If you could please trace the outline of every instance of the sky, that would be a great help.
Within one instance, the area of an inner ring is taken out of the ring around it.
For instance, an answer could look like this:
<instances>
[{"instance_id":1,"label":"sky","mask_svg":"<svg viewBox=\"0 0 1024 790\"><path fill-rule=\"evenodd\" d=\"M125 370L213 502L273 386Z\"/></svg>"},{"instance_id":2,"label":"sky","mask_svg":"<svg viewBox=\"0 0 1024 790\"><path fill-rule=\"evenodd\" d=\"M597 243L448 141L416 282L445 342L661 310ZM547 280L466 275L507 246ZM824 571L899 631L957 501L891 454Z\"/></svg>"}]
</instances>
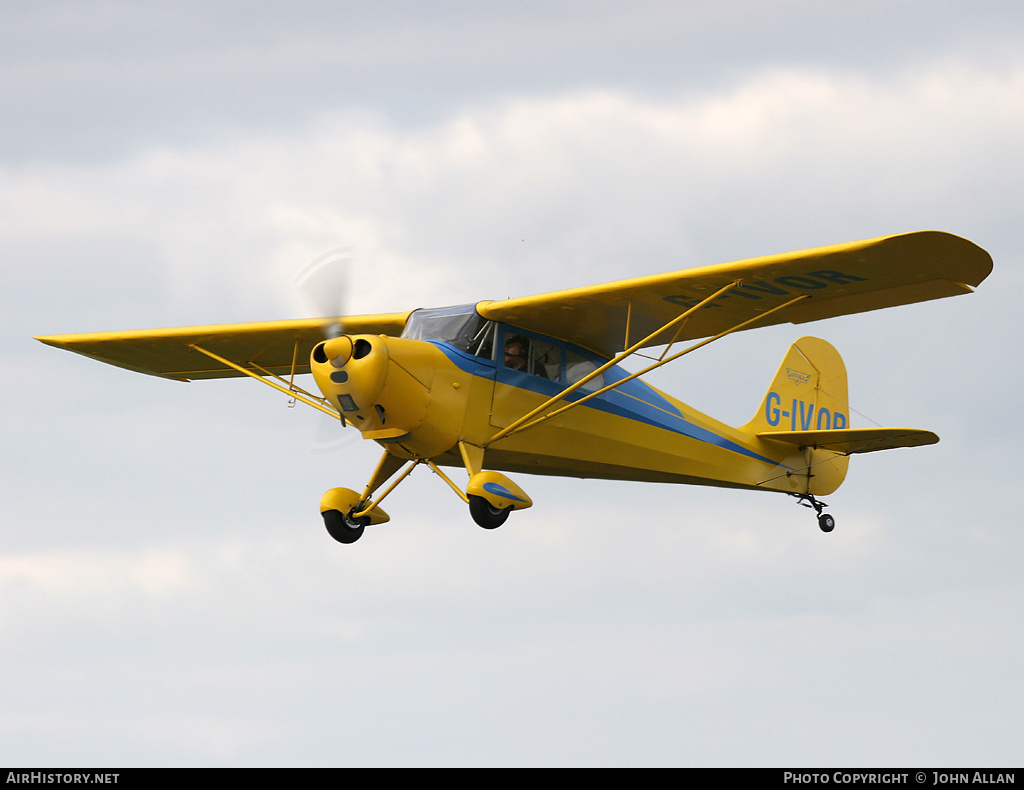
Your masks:
<instances>
[{"instance_id":1,"label":"sky","mask_svg":"<svg viewBox=\"0 0 1024 790\"><path fill-rule=\"evenodd\" d=\"M743 0L540 2L71 2L7 0L0 6L0 356L8 378L0 396L0 763L41 766L1020 766L1024 711L1019 657L1024 651L1024 535L1015 505L1022 392L1018 295L1024 285L1024 8L1017 2ZM523 295L926 228L956 233L987 249L994 271L972 296L730 336L651 376L651 383L730 425L750 419L789 344L808 333L830 340L846 359L855 427L882 424L935 430L939 445L854 457L846 484L827 500L838 527L821 534L812 512L777 494L665 485L516 477L536 503L493 532L476 528L461 500L429 472L418 470L388 500L391 519L348 547L330 540L317 513L320 494L338 485L361 490L379 454L375 444L344 439L328 419L246 379L183 384L130 373L35 343L37 335L309 316L296 280L318 255L348 246L354 262L345 308L354 313L388 312Z\"/></svg>"}]
</instances>

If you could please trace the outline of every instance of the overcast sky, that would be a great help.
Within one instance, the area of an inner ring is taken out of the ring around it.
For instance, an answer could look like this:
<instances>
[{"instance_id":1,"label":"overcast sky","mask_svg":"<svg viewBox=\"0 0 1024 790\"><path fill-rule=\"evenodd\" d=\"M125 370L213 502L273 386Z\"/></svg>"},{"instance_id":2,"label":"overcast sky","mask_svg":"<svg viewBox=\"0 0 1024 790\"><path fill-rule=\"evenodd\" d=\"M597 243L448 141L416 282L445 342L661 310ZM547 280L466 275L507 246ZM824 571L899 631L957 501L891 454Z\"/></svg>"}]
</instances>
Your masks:
<instances>
[{"instance_id":1,"label":"overcast sky","mask_svg":"<svg viewBox=\"0 0 1024 790\"><path fill-rule=\"evenodd\" d=\"M0 761L26 765L543 765L1020 766L1024 694L1018 658L1024 651L1024 533L1018 513L1024 230L1024 9L1019 2L743 2L196 2L3 2L0 6L0 353L3 361L0 550ZM731 425L750 419L789 343L808 333L829 339L847 360L856 426L901 425L937 431L940 445L854 457L846 484L827 500L838 528L823 535L810 511L779 495L672 486L516 477L536 503L491 533L475 527L464 505L432 474L419 470L388 499L392 520L349 547L331 541L316 510L321 493L335 486L362 488L379 454L375 444L343 441L327 418L245 380L177 384L112 368L35 343L33 335L306 316L294 280L317 255L346 244L356 259L347 307L358 314L497 299L924 228L962 234L993 254L994 272L974 295L819 323L739 333L686 358L651 382Z\"/></svg>"}]
</instances>

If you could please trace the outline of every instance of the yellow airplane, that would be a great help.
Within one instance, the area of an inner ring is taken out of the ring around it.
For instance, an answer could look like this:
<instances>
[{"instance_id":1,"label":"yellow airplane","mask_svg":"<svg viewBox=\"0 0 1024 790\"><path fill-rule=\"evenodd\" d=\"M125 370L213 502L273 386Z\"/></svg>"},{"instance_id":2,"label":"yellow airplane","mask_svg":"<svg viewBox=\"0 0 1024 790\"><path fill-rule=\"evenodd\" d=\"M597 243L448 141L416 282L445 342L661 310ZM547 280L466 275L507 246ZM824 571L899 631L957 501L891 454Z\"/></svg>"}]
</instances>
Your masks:
<instances>
[{"instance_id":1,"label":"yellow airplane","mask_svg":"<svg viewBox=\"0 0 1024 790\"><path fill-rule=\"evenodd\" d=\"M324 336L324 318L40 337L39 341L130 370L180 381L247 375L324 412L383 447L383 455L362 492L334 487L321 498L320 509L330 536L343 543L355 543L367 527L390 520L379 505L417 465L427 465L467 503L475 523L490 530L503 524L511 511L531 507L530 496L502 472L703 485L783 492L816 511L820 528L829 533L836 523L818 497L833 493L845 479L850 454L936 443L937 435L920 429L851 427L845 366L838 352L824 340L807 336L792 343L752 420L736 428L718 422L640 380L639 376L733 332L787 322L800 323L972 292L992 270L991 256L973 243L948 233L926 231L878 238L532 296L435 309L334 319L343 329ZM626 373L620 363L638 354L650 362L637 373ZM440 467L465 468L469 483L459 487ZM297 386L294 377L311 372L321 396ZM640 353L653 347L664 347L655 358Z\"/></svg>"}]
</instances>

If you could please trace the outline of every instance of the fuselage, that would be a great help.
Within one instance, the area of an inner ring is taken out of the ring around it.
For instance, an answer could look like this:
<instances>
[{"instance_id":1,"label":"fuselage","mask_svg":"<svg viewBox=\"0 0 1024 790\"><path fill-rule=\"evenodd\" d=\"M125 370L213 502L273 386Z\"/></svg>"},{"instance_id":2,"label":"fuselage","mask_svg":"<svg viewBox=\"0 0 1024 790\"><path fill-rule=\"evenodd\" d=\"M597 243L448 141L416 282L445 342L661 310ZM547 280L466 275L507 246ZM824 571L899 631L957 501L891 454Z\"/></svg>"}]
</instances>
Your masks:
<instances>
[{"instance_id":1,"label":"fuselage","mask_svg":"<svg viewBox=\"0 0 1024 790\"><path fill-rule=\"evenodd\" d=\"M633 379L547 421L490 443L495 434L609 361L578 346L501 323L484 321L471 306L413 312L403 337L359 335L334 339L314 349L311 366L318 385L330 402L340 408L346 422L399 458L430 459L441 465L463 466L458 443L486 448L483 465L487 469L535 474L795 491L799 484L786 472L801 465L793 447L760 439L751 431L724 425L640 380ZM568 404L629 375L614 365L565 399Z\"/></svg>"}]
</instances>

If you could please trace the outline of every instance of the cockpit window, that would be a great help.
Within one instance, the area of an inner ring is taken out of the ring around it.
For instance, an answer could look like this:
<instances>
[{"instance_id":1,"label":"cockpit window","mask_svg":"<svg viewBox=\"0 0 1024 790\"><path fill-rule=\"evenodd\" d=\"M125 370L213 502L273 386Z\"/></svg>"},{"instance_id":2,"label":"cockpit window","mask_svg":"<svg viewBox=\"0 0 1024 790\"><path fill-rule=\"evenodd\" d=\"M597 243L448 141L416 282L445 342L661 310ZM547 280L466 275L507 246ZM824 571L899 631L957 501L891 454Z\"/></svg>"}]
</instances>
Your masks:
<instances>
[{"instance_id":1,"label":"cockpit window","mask_svg":"<svg viewBox=\"0 0 1024 790\"><path fill-rule=\"evenodd\" d=\"M515 334L505 331L504 362L506 367L554 381L561 381L561 348L551 343L532 337L521 334Z\"/></svg>"},{"instance_id":2,"label":"cockpit window","mask_svg":"<svg viewBox=\"0 0 1024 790\"><path fill-rule=\"evenodd\" d=\"M493 360L506 368L560 383L574 384L597 368L601 360L595 361L563 343L508 326L503 327L499 343L499 324L482 318L477 312L474 304L441 308L416 310L409 316L402 338L442 342L482 359ZM581 388L583 392L590 392L605 386L603 374L589 382Z\"/></svg>"},{"instance_id":3,"label":"cockpit window","mask_svg":"<svg viewBox=\"0 0 1024 790\"><path fill-rule=\"evenodd\" d=\"M440 341L451 345L461 350L482 358L493 359L495 324L479 316L473 304L454 307L416 310L409 317L402 337L412 339Z\"/></svg>"},{"instance_id":4,"label":"cockpit window","mask_svg":"<svg viewBox=\"0 0 1024 790\"><path fill-rule=\"evenodd\" d=\"M497 323L490 321L485 321L481 319L482 323L475 335L471 338L469 346L466 350L470 353L482 358L490 359L494 359L494 345L497 328Z\"/></svg>"},{"instance_id":5,"label":"cockpit window","mask_svg":"<svg viewBox=\"0 0 1024 790\"><path fill-rule=\"evenodd\" d=\"M572 385L584 378L598 368L598 364L572 350L567 350L566 362L567 384ZM604 384L604 377L602 373L580 388L584 392L589 392L602 388Z\"/></svg>"}]
</instances>

